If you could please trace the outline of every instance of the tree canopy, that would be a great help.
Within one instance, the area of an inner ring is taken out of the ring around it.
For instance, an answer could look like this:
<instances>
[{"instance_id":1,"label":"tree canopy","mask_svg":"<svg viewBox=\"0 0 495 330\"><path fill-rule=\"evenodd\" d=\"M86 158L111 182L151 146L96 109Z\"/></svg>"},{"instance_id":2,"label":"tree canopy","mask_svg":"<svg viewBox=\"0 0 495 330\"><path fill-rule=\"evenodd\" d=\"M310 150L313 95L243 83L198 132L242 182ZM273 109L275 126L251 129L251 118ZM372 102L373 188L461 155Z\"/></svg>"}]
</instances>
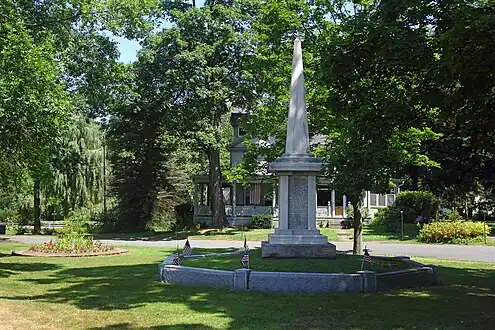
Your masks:
<instances>
[{"instance_id":1,"label":"tree canopy","mask_svg":"<svg viewBox=\"0 0 495 330\"><path fill-rule=\"evenodd\" d=\"M387 192L392 179L402 178L409 188L435 191L445 205L474 204L477 195L493 198L495 131L491 117L495 96L493 55L495 31L495 4L491 1L422 1L258 0L206 1L200 9L196 1L182 0L108 1L98 0L10 0L0 3L0 205L6 208L11 197L17 209L27 204L26 193L31 195L38 230L41 206L57 208L63 216L90 205L99 207L103 193L103 145L108 142L111 172L110 183L118 204L118 225L143 231L154 218L172 214L183 204L188 209L192 199L191 176L208 172L213 227L227 225L222 187L227 171L231 180L244 181L284 152L293 39L302 38L312 150L329 164L322 173L334 189L344 193L354 208L355 253L360 253L362 191ZM245 142L250 150L238 168L226 171L226 149L231 133L227 119L233 109L250 114L241 124L248 133ZM136 62L127 66L119 62L119 53L112 36L138 39L142 47Z\"/></svg>"}]
</instances>

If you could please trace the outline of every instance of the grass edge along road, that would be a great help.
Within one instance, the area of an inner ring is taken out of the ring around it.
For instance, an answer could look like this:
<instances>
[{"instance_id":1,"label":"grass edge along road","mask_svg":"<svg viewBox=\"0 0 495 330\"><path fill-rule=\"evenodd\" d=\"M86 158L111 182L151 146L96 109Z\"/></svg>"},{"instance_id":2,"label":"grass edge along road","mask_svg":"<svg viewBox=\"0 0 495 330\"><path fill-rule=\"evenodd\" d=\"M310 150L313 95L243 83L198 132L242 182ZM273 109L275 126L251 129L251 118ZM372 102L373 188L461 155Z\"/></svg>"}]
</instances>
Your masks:
<instances>
[{"instance_id":1,"label":"grass edge along road","mask_svg":"<svg viewBox=\"0 0 495 330\"><path fill-rule=\"evenodd\" d=\"M249 241L262 241L268 239L268 234L274 232L274 229L253 229L236 227L230 228L218 229L203 229L195 231L165 232L152 232L130 233L119 233L99 234L95 236L99 239L125 239L157 241L162 240L179 240L187 238L191 240L218 240L241 241L245 238ZM320 232L324 235L328 236L329 241L334 241L338 240L338 236L335 230L321 227Z\"/></svg>"},{"instance_id":2,"label":"grass edge along road","mask_svg":"<svg viewBox=\"0 0 495 330\"><path fill-rule=\"evenodd\" d=\"M12 250L26 248L23 244L0 243L0 315L3 329L55 329L281 329L285 328L338 329L362 328L367 329L440 329L492 328L495 321L495 264L476 262L452 261L417 258L421 262L438 264L441 286L414 290L399 290L374 294L332 295L291 295L256 293L162 284L157 279L157 266L173 249L150 247L142 248L126 246L131 252L125 255L87 258L58 258L14 257L9 254Z\"/></svg>"}]
</instances>

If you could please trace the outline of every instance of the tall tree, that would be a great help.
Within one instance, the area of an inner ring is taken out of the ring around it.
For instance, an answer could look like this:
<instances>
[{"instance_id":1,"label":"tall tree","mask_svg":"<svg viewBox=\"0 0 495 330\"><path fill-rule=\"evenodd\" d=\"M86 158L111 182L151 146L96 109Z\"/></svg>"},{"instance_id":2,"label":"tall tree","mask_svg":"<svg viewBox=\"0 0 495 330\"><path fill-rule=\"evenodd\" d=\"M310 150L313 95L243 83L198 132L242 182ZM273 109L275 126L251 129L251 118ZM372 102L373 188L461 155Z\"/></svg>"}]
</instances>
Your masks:
<instances>
[{"instance_id":1,"label":"tall tree","mask_svg":"<svg viewBox=\"0 0 495 330\"><path fill-rule=\"evenodd\" d=\"M213 227L221 227L227 224L223 196L220 152L225 141L221 128L225 115L229 113L231 108L237 106L248 107L252 99L252 89L249 76L245 70L246 58L253 55L252 49L245 35L250 23L242 13L242 8L235 4L231 5L215 4L211 3L202 8L190 8L186 10L171 10L170 19L174 25L147 39L141 57L148 73L153 75L149 93L160 92L159 98L164 101L161 106L164 110L173 107L173 111L168 118L170 122L169 127L177 134L188 140L193 141L196 148L208 157L210 182L209 187L213 223Z\"/></svg>"},{"instance_id":2,"label":"tall tree","mask_svg":"<svg viewBox=\"0 0 495 330\"><path fill-rule=\"evenodd\" d=\"M98 123L83 114L73 116L67 130L63 134L58 144L59 148L53 158L51 174L48 180L44 182L43 192L46 198L55 198L60 201L63 215L66 216L72 211L82 207L89 207L101 202L103 195L103 134Z\"/></svg>"},{"instance_id":3,"label":"tall tree","mask_svg":"<svg viewBox=\"0 0 495 330\"><path fill-rule=\"evenodd\" d=\"M254 3L250 12L253 22L251 42L256 46L255 55L249 63L249 69L255 81L254 86L258 99L248 118L241 122L249 136L244 142L249 149L242 162L233 171L239 178L244 180L259 170L266 171L268 163L283 154L287 126L293 42L296 37L300 37L303 41L303 54L307 108L311 139L319 133L315 125L318 118L314 115L316 107L323 107L327 88L315 80L315 71L317 67L319 53L318 48L323 46L320 40L322 30L331 23L325 19L326 7L320 3L316 6L311 2L297 0L281 1L270 0L260 4ZM267 162L258 162L260 154Z\"/></svg>"},{"instance_id":4,"label":"tall tree","mask_svg":"<svg viewBox=\"0 0 495 330\"><path fill-rule=\"evenodd\" d=\"M184 170L187 166L186 159L175 154L178 149L188 150L188 146L177 138L170 135L169 123L164 115L169 113L170 109L163 110L155 103L148 103L146 99L121 107L114 114L109 127L109 144L111 152L110 158L113 165L113 180L111 185L119 198L119 218L118 229L135 230L145 230L148 224L154 216L164 216L172 214L175 206L184 201L187 196L186 175Z\"/></svg>"},{"instance_id":5,"label":"tall tree","mask_svg":"<svg viewBox=\"0 0 495 330\"><path fill-rule=\"evenodd\" d=\"M362 226L361 213L362 193L366 190L388 191L390 178L402 175L404 167L409 163L419 167L436 165L422 151L421 147L425 141L439 137L429 128L436 114L435 108L428 101L424 93L433 83L420 73L428 70L434 58L428 35L427 13L420 10L411 12L406 21L397 19L400 14L384 4L381 8L379 2L368 2L361 4L337 1L319 1L317 6L305 1L290 1L284 2L268 1L260 10L255 27L258 38L257 56L258 66L263 68L259 76L260 91L265 96L254 113L248 126L253 134L267 141L270 136L275 136L274 143L251 148L254 152L262 151L269 161L282 153L286 125L290 70L290 45L295 36L302 36L310 130L314 135L319 134L323 143L313 145L314 151L328 163L326 174L334 188L346 194L354 209L354 253L361 253L361 234ZM419 23L420 28L414 28Z\"/></svg>"},{"instance_id":6,"label":"tall tree","mask_svg":"<svg viewBox=\"0 0 495 330\"><path fill-rule=\"evenodd\" d=\"M326 54L322 59L320 72L322 81L329 89L328 107L318 116L322 118L320 130L328 137L326 145L321 150L324 157L328 162L328 175L336 188L346 194L354 210L354 240L353 253L361 253L362 230L361 207L363 192L369 190L387 191L392 178L403 175L405 166L427 167L438 166L423 151L421 147L427 141L434 140L440 137L430 128L438 112L429 98L428 89L433 86L432 77L424 72L431 72L435 61L434 46L430 41L429 12L420 6L404 14L402 6L394 7L387 3L372 3L362 5L354 4L351 16L343 13L343 9L333 13L340 21L337 32L329 35Z\"/></svg>"},{"instance_id":7,"label":"tall tree","mask_svg":"<svg viewBox=\"0 0 495 330\"><path fill-rule=\"evenodd\" d=\"M437 101L440 111L440 118L435 129L443 134L441 139L428 145L426 151L441 164L441 169L421 173L423 185L441 195L446 205L453 206L461 206L472 203L470 195L487 192L493 189L495 180L494 172L495 166L495 159L493 151L495 147L495 129L492 118L493 109L495 102L494 84L495 66L490 57L495 50L493 43L489 41L495 37L495 4L491 1L477 1L473 2L461 1L431 1L427 2L435 11L431 14L434 30L431 36L438 45L437 54L436 71L433 75L437 86Z\"/></svg>"},{"instance_id":8,"label":"tall tree","mask_svg":"<svg viewBox=\"0 0 495 330\"><path fill-rule=\"evenodd\" d=\"M121 66L117 64L118 53L115 45L103 31L107 30L116 35L135 37L154 28L151 19L157 18L161 2L154 0L142 1L138 3L126 1L120 2L68 0L28 1L7 0L0 3L0 49L2 53L0 88L0 153L17 160L19 167L28 167L34 180L35 230L40 230L39 190L41 182L48 174L50 155L56 147L57 138L68 118L69 113L75 108L83 109L92 115L102 114L119 93Z\"/></svg>"}]
</instances>

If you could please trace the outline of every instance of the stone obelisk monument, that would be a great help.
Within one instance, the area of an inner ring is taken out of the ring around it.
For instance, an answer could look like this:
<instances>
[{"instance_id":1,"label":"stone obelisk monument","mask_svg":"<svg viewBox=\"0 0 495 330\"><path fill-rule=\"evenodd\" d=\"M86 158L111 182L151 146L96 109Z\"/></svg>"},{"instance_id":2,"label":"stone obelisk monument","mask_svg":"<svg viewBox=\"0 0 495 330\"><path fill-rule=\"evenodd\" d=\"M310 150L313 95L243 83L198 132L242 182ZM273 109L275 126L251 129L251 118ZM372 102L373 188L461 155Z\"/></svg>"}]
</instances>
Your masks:
<instances>
[{"instance_id":1,"label":"stone obelisk monument","mask_svg":"<svg viewBox=\"0 0 495 330\"><path fill-rule=\"evenodd\" d=\"M305 96L301 40L295 39L294 46L289 113L285 151L283 155L269 165L269 170L279 176L279 224L274 233L270 234L268 242L262 242L262 257L308 258L330 258L335 257L336 251L335 245L328 243L328 236L321 235L316 226L316 176L324 165L320 160L309 153L309 141L308 126Z\"/></svg>"}]
</instances>

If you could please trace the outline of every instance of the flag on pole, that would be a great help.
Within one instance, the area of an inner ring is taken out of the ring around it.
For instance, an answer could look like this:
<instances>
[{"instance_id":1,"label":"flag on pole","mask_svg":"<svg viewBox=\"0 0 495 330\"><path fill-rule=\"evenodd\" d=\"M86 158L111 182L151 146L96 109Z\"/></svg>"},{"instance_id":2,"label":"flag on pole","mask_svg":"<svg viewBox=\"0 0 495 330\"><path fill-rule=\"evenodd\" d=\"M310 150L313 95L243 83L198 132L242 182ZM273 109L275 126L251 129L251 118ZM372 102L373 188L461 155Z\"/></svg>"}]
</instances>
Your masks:
<instances>
[{"instance_id":1,"label":"flag on pole","mask_svg":"<svg viewBox=\"0 0 495 330\"><path fill-rule=\"evenodd\" d=\"M363 262L369 263L372 264L372 259L368 251L367 247L365 247L364 252L363 258Z\"/></svg>"},{"instance_id":2,"label":"flag on pole","mask_svg":"<svg viewBox=\"0 0 495 330\"><path fill-rule=\"evenodd\" d=\"M172 264L177 266L181 266L181 262L179 257L177 253L174 257L173 262L172 260Z\"/></svg>"},{"instance_id":3,"label":"flag on pole","mask_svg":"<svg viewBox=\"0 0 495 330\"><path fill-rule=\"evenodd\" d=\"M247 244L246 237L244 240L244 250L249 250L249 248Z\"/></svg>"},{"instance_id":4,"label":"flag on pole","mask_svg":"<svg viewBox=\"0 0 495 330\"><path fill-rule=\"evenodd\" d=\"M242 258L241 261L242 266L250 268L249 267L249 250L246 249Z\"/></svg>"},{"instance_id":5,"label":"flag on pole","mask_svg":"<svg viewBox=\"0 0 495 330\"><path fill-rule=\"evenodd\" d=\"M192 249L190 244L188 240L189 239L187 239L183 249L183 255L186 256L191 256L192 252Z\"/></svg>"}]
</instances>

